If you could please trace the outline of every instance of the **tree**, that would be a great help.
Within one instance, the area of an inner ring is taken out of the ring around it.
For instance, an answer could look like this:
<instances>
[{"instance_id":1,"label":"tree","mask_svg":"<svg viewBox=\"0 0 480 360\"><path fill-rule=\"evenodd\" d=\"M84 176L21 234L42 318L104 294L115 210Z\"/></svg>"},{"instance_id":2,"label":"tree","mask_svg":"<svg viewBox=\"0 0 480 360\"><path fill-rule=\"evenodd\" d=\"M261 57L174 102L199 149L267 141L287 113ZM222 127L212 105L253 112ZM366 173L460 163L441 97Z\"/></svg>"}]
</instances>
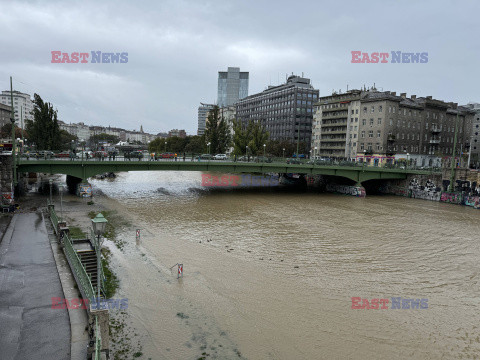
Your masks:
<instances>
[{"instance_id":1,"label":"tree","mask_svg":"<svg viewBox=\"0 0 480 360\"><path fill-rule=\"evenodd\" d=\"M60 132L57 116L57 111L53 109L52 104L43 101L41 97L37 94L34 94L34 120L26 120L26 128L29 138L30 143L34 143L37 145L37 149L42 150L60 150L61 147Z\"/></svg>"},{"instance_id":2,"label":"tree","mask_svg":"<svg viewBox=\"0 0 480 360\"><path fill-rule=\"evenodd\" d=\"M205 136L205 140L207 143L210 142L210 148L213 153L225 153L231 142L231 136L229 127L224 118L219 118L219 106L215 106L209 113L206 123Z\"/></svg>"},{"instance_id":3,"label":"tree","mask_svg":"<svg viewBox=\"0 0 480 360\"><path fill-rule=\"evenodd\" d=\"M0 138L9 139L11 139L12 135L12 127L11 123L6 123L0 130ZM15 138L22 138L22 133L23 131L23 136L24 138L28 138L28 133L24 130L17 126L15 126Z\"/></svg>"},{"instance_id":4,"label":"tree","mask_svg":"<svg viewBox=\"0 0 480 360\"><path fill-rule=\"evenodd\" d=\"M264 127L258 122L253 124L251 134L251 138L249 142L249 147L251 150L253 155L254 154L260 155L264 152L263 146L267 141L269 137L269 133L265 131Z\"/></svg>"},{"instance_id":5,"label":"tree","mask_svg":"<svg viewBox=\"0 0 480 360\"><path fill-rule=\"evenodd\" d=\"M196 135L198 136L189 136L187 137L188 141L187 145L185 147L184 151L189 154L194 153L202 153L204 150L205 144L204 137L200 136Z\"/></svg>"},{"instance_id":6,"label":"tree","mask_svg":"<svg viewBox=\"0 0 480 360\"><path fill-rule=\"evenodd\" d=\"M71 134L64 130L60 130L60 150L71 150L72 146L72 139L75 143L78 139L77 136Z\"/></svg>"},{"instance_id":7,"label":"tree","mask_svg":"<svg viewBox=\"0 0 480 360\"><path fill-rule=\"evenodd\" d=\"M251 138L251 134L253 129L253 122L249 122L248 126L245 129L240 121L235 120L234 123L234 138L233 136L234 149L233 153L236 155L246 154L246 148L248 145Z\"/></svg>"},{"instance_id":8,"label":"tree","mask_svg":"<svg viewBox=\"0 0 480 360\"><path fill-rule=\"evenodd\" d=\"M107 142L111 144L117 144L120 140L118 136L108 134L104 133L99 133L101 134L97 134L90 137L90 143L94 145L98 145L101 141Z\"/></svg>"}]
</instances>

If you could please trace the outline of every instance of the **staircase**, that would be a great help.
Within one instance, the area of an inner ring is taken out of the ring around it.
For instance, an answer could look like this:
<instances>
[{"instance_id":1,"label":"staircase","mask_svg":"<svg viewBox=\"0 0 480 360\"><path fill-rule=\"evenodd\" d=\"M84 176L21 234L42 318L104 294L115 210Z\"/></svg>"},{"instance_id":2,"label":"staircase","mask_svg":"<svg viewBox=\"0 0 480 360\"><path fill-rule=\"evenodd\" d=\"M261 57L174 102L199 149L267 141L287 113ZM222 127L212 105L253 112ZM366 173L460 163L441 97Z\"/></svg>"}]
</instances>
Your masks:
<instances>
[{"instance_id":1,"label":"staircase","mask_svg":"<svg viewBox=\"0 0 480 360\"><path fill-rule=\"evenodd\" d=\"M92 285L96 290L97 288L97 259L96 254L94 250L78 250L77 253L79 255L81 262L85 268L86 272L90 276Z\"/></svg>"}]
</instances>

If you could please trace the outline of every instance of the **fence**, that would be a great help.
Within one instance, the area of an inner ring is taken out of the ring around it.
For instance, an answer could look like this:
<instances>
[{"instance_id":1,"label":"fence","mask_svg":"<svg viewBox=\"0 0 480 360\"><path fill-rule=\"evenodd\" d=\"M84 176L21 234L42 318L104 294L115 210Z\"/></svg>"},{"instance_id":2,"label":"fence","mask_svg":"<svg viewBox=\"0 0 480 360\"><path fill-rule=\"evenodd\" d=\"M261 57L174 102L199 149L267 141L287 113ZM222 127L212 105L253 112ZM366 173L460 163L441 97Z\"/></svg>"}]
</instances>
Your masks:
<instances>
[{"instance_id":1,"label":"fence","mask_svg":"<svg viewBox=\"0 0 480 360\"><path fill-rule=\"evenodd\" d=\"M62 234L62 239L64 247L64 252L73 274L82 294L85 299L93 299L95 296L95 292L92 284L91 279L82 263L80 258L73 246L73 244L67 231ZM94 314L95 318L95 347L94 360L101 360L101 350L102 344L100 327L98 323L98 316ZM48 205L49 213L52 224L57 235L59 231L58 226L59 220L54 209L54 205ZM103 271L101 273L103 277Z\"/></svg>"}]
</instances>

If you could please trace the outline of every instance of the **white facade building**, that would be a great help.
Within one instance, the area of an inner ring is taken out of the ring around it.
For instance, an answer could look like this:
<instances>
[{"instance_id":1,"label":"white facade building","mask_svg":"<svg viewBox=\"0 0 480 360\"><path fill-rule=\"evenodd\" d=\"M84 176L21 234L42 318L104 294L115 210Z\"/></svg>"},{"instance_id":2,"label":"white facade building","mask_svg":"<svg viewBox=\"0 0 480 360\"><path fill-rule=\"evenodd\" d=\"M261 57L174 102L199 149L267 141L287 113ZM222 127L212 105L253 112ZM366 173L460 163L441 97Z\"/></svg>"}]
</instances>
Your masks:
<instances>
[{"instance_id":1,"label":"white facade building","mask_svg":"<svg viewBox=\"0 0 480 360\"><path fill-rule=\"evenodd\" d=\"M33 111L34 105L29 94L22 93L14 90L13 93L13 98L15 115L16 125L24 129L26 120L33 120ZM0 103L11 106L11 91L2 91L0 98Z\"/></svg>"}]
</instances>

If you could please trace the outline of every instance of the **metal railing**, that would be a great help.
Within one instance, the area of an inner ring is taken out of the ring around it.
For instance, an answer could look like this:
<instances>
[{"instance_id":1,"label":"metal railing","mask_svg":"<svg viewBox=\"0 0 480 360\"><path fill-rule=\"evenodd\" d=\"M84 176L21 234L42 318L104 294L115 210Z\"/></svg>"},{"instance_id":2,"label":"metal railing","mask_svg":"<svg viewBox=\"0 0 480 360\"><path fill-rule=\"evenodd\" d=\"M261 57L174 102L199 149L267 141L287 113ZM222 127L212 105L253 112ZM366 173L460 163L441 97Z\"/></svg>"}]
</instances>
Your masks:
<instances>
[{"instance_id":1,"label":"metal railing","mask_svg":"<svg viewBox=\"0 0 480 360\"><path fill-rule=\"evenodd\" d=\"M54 210L54 207L52 206L48 206L48 207L50 211L50 218L52 222L55 233L58 235L58 226L59 220Z\"/></svg>"},{"instance_id":2,"label":"metal railing","mask_svg":"<svg viewBox=\"0 0 480 360\"><path fill-rule=\"evenodd\" d=\"M95 335L96 339L95 344L95 355L94 359L96 360L100 360L101 358L101 337L100 328L98 322L98 318L99 317L95 316Z\"/></svg>"},{"instance_id":3,"label":"metal railing","mask_svg":"<svg viewBox=\"0 0 480 360\"><path fill-rule=\"evenodd\" d=\"M71 240L67 232L63 236L63 241L65 253L68 261L71 268L74 273L74 276L82 290L82 294L83 294L89 299L93 298L95 295L91 280L83 265L79 256L74 248ZM53 207L54 206L50 206L50 218L56 233L58 233L58 218Z\"/></svg>"}]
</instances>

